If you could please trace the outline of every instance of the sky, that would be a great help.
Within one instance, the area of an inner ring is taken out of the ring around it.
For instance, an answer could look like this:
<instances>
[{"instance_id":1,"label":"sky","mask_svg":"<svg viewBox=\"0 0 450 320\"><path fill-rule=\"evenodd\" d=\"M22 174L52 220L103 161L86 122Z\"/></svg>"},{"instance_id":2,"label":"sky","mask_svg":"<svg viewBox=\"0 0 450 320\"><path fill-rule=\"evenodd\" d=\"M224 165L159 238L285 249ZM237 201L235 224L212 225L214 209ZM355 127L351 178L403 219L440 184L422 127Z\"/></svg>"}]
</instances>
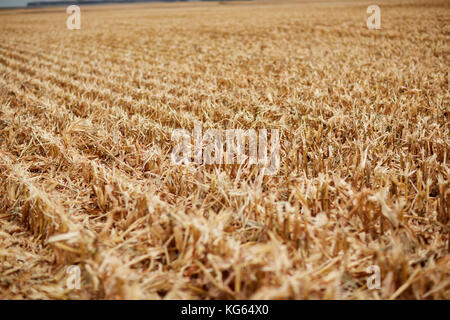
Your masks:
<instances>
[{"instance_id":1,"label":"sky","mask_svg":"<svg viewBox=\"0 0 450 320\"><path fill-rule=\"evenodd\" d=\"M33 1L52 1L52 0L0 0L0 8L3 7L21 7L26 6L27 3ZM57 1L58 0L54 0L53 1Z\"/></svg>"},{"instance_id":2,"label":"sky","mask_svg":"<svg viewBox=\"0 0 450 320\"><path fill-rule=\"evenodd\" d=\"M26 6L27 3L33 1L52 1L52 0L0 0L0 8L5 7L21 7ZM57 1L58 0L54 0L53 1Z\"/></svg>"},{"instance_id":3,"label":"sky","mask_svg":"<svg viewBox=\"0 0 450 320\"><path fill-rule=\"evenodd\" d=\"M27 3L33 0L0 0L0 7L15 7L26 6Z\"/></svg>"}]
</instances>

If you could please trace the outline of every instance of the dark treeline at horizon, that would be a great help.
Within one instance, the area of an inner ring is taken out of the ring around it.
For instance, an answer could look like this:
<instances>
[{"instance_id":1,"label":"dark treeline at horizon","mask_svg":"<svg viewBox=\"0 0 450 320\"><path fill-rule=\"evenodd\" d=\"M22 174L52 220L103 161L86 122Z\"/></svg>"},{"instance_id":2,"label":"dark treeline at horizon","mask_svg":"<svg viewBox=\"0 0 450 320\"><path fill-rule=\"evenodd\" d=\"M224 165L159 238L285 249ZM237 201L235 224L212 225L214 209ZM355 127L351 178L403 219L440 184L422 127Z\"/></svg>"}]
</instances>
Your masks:
<instances>
[{"instance_id":1,"label":"dark treeline at horizon","mask_svg":"<svg viewBox=\"0 0 450 320\"><path fill-rule=\"evenodd\" d=\"M77 0L73 1L67 0L62 0L60 1L32 1L27 3L28 8L29 7L54 6L67 5L75 5L98 4L103 4L124 3L128 3L151 2L182 2L205 1L213 1L211 0Z\"/></svg>"}]
</instances>

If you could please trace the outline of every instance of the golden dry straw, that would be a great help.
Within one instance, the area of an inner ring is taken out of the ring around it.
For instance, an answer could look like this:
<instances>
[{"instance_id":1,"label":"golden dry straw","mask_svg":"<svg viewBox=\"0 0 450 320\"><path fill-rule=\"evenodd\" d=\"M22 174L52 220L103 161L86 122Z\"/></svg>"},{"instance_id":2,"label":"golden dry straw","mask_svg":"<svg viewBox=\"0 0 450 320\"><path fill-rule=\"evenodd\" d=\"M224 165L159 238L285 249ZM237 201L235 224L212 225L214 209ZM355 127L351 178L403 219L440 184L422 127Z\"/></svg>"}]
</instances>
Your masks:
<instances>
[{"instance_id":1,"label":"golden dry straw","mask_svg":"<svg viewBox=\"0 0 450 320\"><path fill-rule=\"evenodd\" d=\"M65 8L0 10L0 299L10 299L450 299L450 261L449 114L450 6L448 1L395 1L377 1L381 9L381 30L367 30L366 23L368 1L341 2L267 1L220 3L146 4L82 7L82 30L67 30ZM214 129L280 129L280 169L274 176L263 176L258 165L173 165L170 160L172 131L179 128L192 130L196 121ZM73 291L66 286L67 266L78 265L81 271L81 288ZM381 289L369 291L366 282L369 265L381 267Z\"/></svg>"}]
</instances>

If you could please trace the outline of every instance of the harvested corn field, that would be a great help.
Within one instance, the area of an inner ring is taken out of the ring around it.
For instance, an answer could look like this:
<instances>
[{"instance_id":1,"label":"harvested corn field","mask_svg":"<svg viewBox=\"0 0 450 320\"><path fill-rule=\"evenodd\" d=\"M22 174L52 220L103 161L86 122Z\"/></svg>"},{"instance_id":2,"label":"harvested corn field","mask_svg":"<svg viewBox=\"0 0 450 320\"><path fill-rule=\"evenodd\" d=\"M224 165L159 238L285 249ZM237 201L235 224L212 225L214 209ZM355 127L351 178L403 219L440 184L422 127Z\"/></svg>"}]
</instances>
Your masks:
<instances>
[{"instance_id":1,"label":"harvested corn field","mask_svg":"<svg viewBox=\"0 0 450 320\"><path fill-rule=\"evenodd\" d=\"M338 2L268 1L81 6L81 30L68 30L66 8L0 10L0 299L450 299L450 263L449 114L450 6L448 1L377 1L381 11L381 29L367 29L367 1ZM279 130L279 166L274 174L264 174L264 167L247 160L239 164L173 163L171 155L176 143L171 135L179 128L192 132L198 123L202 129ZM80 285L71 288L67 271L75 266L80 273ZM380 270L378 287L369 287L373 270Z\"/></svg>"}]
</instances>

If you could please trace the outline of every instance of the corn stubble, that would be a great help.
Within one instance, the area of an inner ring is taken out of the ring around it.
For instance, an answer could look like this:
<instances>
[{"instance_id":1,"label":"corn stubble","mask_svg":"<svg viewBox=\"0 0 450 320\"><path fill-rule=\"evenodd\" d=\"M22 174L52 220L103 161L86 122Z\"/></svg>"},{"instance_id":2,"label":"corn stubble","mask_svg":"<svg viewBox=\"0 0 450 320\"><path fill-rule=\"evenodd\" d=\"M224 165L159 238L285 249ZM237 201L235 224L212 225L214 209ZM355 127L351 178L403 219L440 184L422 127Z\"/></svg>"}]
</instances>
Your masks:
<instances>
[{"instance_id":1,"label":"corn stubble","mask_svg":"<svg viewBox=\"0 0 450 320\"><path fill-rule=\"evenodd\" d=\"M382 30L366 29L366 2L314 4L295 2L157 4L82 8L82 30L66 30L64 9L0 11L0 298L108 299L137 298L160 299L450 299L449 217L450 213L449 165L449 63L450 7L447 1L381 2ZM281 165L277 175L263 176L258 166L236 166L171 165L172 131L180 127L192 131L195 121L202 121L204 129L280 129ZM66 267L77 264L81 270L81 290L66 288ZM380 290L367 290L367 266L379 265L382 281Z\"/></svg>"}]
</instances>

